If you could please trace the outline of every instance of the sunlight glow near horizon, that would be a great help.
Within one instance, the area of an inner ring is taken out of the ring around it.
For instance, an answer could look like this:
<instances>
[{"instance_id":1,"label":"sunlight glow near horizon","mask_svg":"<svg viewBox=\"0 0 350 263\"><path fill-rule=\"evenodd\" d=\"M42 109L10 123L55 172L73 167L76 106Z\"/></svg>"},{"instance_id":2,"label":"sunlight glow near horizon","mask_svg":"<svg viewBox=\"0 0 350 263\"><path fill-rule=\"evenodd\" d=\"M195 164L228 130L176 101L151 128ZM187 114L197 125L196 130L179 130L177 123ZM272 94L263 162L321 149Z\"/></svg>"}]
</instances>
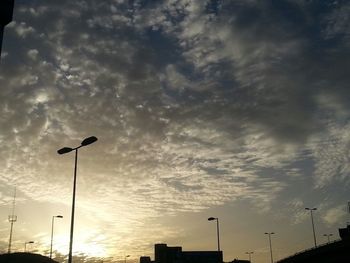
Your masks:
<instances>
[{"instance_id":1,"label":"sunlight glow near horizon","mask_svg":"<svg viewBox=\"0 0 350 263\"><path fill-rule=\"evenodd\" d=\"M73 246L73 256L84 255L88 257L99 258L111 257L115 257L116 253L115 249L109 249L100 241L105 241L106 237L104 236L94 236L93 229L87 233L87 231L75 233L74 241ZM54 237L53 248L53 252L62 255L67 255L69 247L69 238L68 234L61 234L57 233ZM46 252L47 254L47 249L50 245L50 243L47 243L47 238L42 238L38 245L35 248L36 250ZM40 245L45 243L45 246Z\"/></svg>"}]
</instances>

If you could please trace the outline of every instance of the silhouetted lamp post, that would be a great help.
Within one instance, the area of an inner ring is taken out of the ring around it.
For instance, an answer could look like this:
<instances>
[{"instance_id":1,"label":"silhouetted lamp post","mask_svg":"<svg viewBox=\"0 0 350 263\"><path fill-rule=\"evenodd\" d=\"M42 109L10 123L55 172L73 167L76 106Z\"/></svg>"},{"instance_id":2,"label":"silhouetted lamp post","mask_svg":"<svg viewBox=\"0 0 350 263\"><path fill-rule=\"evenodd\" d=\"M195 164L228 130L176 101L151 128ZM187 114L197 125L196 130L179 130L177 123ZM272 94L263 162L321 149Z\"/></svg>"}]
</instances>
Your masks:
<instances>
[{"instance_id":1,"label":"silhouetted lamp post","mask_svg":"<svg viewBox=\"0 0 350 263\"><path fill-rule=\"evenodd\" d=\"M129 256L130 258L130 255L126 255L125 258L125 263L126 263L126 260Z\"/></svg>"},{"instance_id":2,"label":"silhouetted lamp post","mask_svg":"<svg viewBox=\"0 0 350 263\"><path fill-rule=\"evenodd\" d=\"M330 243L330 237L334 235L332 234L324 234L323 236L327 237L328 242L326 243Z\"/></svg>"},{"instance_id":3,"label":"silhouetted lamp post","mask_svg":"<svg viewBox=\"0 0 350 263\"><path fill-rule=\"evenodd\" d=\"M269 241L270 251L271 263L273 263L273 257L272 250L271 235L276 234L273 232L265 232L266 235L268 235Z\"/></svg>"},{"instance_id":4,"label":"silhouetted lamp post","mask_svg":"<svg viewBox=\"0 0 350 263\"><path fill-rule=\"evenodd\" d=\"M32 244L35 242L33 241L27 241L29 242L25 242L24 251L25 252L26 252L26 248L27 244Z\"/></svg>"},{"instance_id":5,"label":"silhouetted lamp post","mask_svg":"<svg viewBox=\"0 0 350 263\"><path fill-rule=\"evenodd\" d=\"M312 226L313 232L314 244L316 248L317 246L316 237L314 224L313 215L313 211L315 211L318 209L316 208L306 208L304 209L310 211Z\"/></svg>"},{"instance_id":6,"label":"silhouetted lamp post","mask_svg":"<svg viewBox=\"0 0 350 263\"><path fill-rule=\"evenodd\" d=\"M12 211L11 215L8 216L8 219L10 223L10 233L8 249L8 253L11 253L12 235L13 231L13 224L17 221L17 217L14 213L15 207L16 191L16 189L15 187L14 195Z\"/></svg>"},{"instance_id":7,"label":"silhouetted lamp post","mask_svg":"<svg viewBox=\"0 0 350 263\"><path fill-rule=\"evenodd\" d=\"M255 252L250 251L252 252L246 252L244 253L249 255L249 262L251 262L251 255Z\"/></svg>"},{"instance_id":8,"label":"silhouetted lamp post","mask_svg":"<svg viewBox=\"0 0 350 263\"><path fill-rule=\"evenodd\" d=\"M220 253L220 241L219 226L219 220L218 218L210 217L209 216L208 221L211 221L216 220L217 226L217 240L218 250Z\"/></svg>"},{"instance_id":9,"label":"silhouetted lamp post","mask_svg":"<svg viewBox=\"0 0 350 263\"><path fill-rule=\"evenodd\" d=\"M13 11L14 4L14 0L1 0L0 3L0 58L1 56L1 51L3 35L4 27L9 23L12 21Z\"/></svg>"},{"instance_id":10,"label":"silhouetted lamp post","mask_svg":"<svg viewBox=\"0 0 350 263\"><path fill-rule=\"evenodd\" d=\"M52 216L52 222L51 233L51 237L50 252L50 259L52 259L52 252L53 240L54 224L54 219L57 218L63 218L63 216L62 215L58 215L56 216Z\"/></svg>"},{"instance_id":11,"label":"silhouetted lamp post","mask_svg":"<svg viewBox=\"0 0 350 263\"><path fill-rule=\"evenodd\" d=\"M74 223L75 203L76 182L77 169L78 149L85 146L89 145L97 141L97 139L94 135L90 137L86 138L82 141L80 146L74 148L66 147L62 148L58 150L58 154L64 154L68 153L72 151L75 151L75 164L74 169L73 190L72 205L71 220L70 237L69 252L68 263L72 263L72 253L73 237Z\"/></svg>"}]
</instances>

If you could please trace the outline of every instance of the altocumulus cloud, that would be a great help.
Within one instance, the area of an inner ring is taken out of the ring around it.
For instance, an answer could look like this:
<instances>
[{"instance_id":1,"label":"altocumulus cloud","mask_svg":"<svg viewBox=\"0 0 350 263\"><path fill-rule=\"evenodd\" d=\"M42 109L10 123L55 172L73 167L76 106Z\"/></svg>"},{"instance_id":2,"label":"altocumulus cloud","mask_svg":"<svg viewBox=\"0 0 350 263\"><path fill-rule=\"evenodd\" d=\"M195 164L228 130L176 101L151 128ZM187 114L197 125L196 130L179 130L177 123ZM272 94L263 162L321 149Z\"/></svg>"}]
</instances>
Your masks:
<instances>
[{"instance_id":1,"label":"altocumulus cloud","mask_svg":"<svg viewBox=\"0 0 350 263\"><path fill-rule=\"evenodd\" d=\"M80 189L80 206L87 215L93 215L98 206L100 211L95 220L101 223L101 229L110 229L117 226L125 231L144 232L144 224L150 217L186 211L198 211L239 199L247 199L266 212L286 189L293 189L294 180L311 181L315 189L325 188L336 183L348 185L349 108L348 104L349 62L349 31L346 14L350 4L345 1L330 4L325 1L190 1L180 0L154 1L62 1L54 3L17 1L15 20L6 30L6 42L4 46L7 56L2 58L0 75L1 125L1 160L0 181L7 186L16 184L25 195L32 199L69 205L71 174L61 172L71 167L71 158L57 157L55 153L59 147L77 142L86 135L94 134L101 140L82 156ZM330 209L323 220L331 223L338 219ZM299 207L300 202L295 193L289 201ZM172 229L164 229L158 236L172 235ZM119 238L110 238L117 243L124 238L123 233L119 232ZM311 174L306 174L303 169L307 163L311 168ZM130 244L139 241L136 234ZM123 218L118 222L112 222L116 217Z\"/></svg>"}]
</instances>

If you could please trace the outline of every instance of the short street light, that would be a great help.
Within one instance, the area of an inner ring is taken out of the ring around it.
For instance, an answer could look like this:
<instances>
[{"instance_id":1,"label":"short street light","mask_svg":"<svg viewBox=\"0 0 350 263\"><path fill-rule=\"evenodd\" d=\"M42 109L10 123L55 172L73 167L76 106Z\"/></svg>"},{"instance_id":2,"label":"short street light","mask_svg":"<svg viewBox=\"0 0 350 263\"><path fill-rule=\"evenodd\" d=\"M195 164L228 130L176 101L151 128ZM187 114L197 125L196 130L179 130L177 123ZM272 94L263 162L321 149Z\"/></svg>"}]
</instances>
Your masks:
<instances>
[{"instance_id":1,"label":"short street light","mask_svg":"<svg viewBox=\"0 0 350 263\"><path fill-rule=\"evenodd\" d=\"M208 221L211 221L216 220L217 226L217 242L218 250L220 253L220 242L219 227L219 220L218 218L210 217L209 216Z\"/></svg>"},{"instance_id":2,"label":"short street light","mask_svg":"<svg viewBox=\"0 0 350 263\"><path fill-rule=\"evenodd\" d=\"M125 258L125 263L126 263L126 260L129 256L130 258L130 255L126 255Z\"/></svg>"},{"instance_id":3,"label":"short street light","mask_svg":"<svg viewBox=\"0 0 350 263\"><path fill-rule=\"evenodd\" d=\"M251 255L255 252L252 251L250 252L246 252L244 253L249 255L249 262L251 263Z\"/></svg>"},{"instance_id":4,"label":"short street light","mask_svg":"<svg viewBox=\"0 0 350 263\"><path fill-rule=\"evenodd\" d=\"M306 208L304 209L310 211L312 226L313 232L314 244L316 248L317 246L316 237L314 224L313 215L313 211L315 211L318 209L316 208Z\"/></svg>"},{"instance_id":5,"label":"short street light","mask_svg":"<svg viewBox=\"0 0 350 263\"><path fill-rule=\"evenodd\" d=\"M73 239L74 223L75 203L76 183L77 168L78 150L80 148L91 144L97 141L97 139L94 135L90 137L86 138L82 141L80 146L74 148L66 147L62 148L58 150L58 154L64 154L68 153L72 151L75 151L75 161L74 172L73 187L72 208L71 217L70 238L69 250L68 263L72 263L72 251Z\"/></svg>"},{"instance_id":6,"label":"short street light","mask_svg":"<svg viewBox=\"0 0 350 263\"><path fill-rule=\"evenodd\" d=\"M52 252L53 240L54 224L54 219L57 218L63 218L63 216L62 215L58 215L56 216L52 216L52 224L51 233L51 237L50 252L50 259L52 259Z\"/></svg>"},{"instance_id":7,"label":"short street light","mask_svg":"<svg viewBox=\"0 0 350 263\"><path fill-rule=\"evenodd\" d=\"M276 234L273 232L265 232L266 235L268 235L270 248L270 253L271 263L273 263L273 257L272 250L271 235Z\"/></svg>"},{"instance_id":8,"label":"short street light","mask_svg":"<svg viewBox=\"0 0 350 263\"><path fill-rule=\"evenodd\" d=\"M32 244L35 242L33 241L27 241L29 242L25 242L24 251L25 253L26 251L27 244Z\"/></svg>"},{"instance_id":9,"label":"short street light","mask_svg":"<svg viewBox=\"0 0 350 263\"><path fill-rule=\"evenodd\" d=\"M332 234L324 234L323 236L327 237L328 242L327 242L329 245L330 241L330 237L334 235Z\"/></svg>"}]
</instances>

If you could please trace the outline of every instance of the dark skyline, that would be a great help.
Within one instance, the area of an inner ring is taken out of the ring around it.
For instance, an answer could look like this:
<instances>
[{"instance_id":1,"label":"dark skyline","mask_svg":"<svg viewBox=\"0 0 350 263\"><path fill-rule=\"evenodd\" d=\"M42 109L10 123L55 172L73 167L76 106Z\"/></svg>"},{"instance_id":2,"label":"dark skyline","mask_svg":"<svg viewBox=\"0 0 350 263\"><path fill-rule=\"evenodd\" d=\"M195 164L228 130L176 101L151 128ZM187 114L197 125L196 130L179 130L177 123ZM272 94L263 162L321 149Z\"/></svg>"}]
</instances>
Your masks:
<instances>
[{"instance_id":1,"label":"dark skyline","mask_svg":"<svg viewBox=\"0 0 350 263\"><path fill-rule=\"evenodd\" d=\"M274 258L278 259L314 245L309 212L304 207L317 207L314 217L317 241L326 242L323 234L333 233L337 239L337 229L350 221L346 208L349 198L349 116L349 23L350 2L346 1L304 1L296 0L262 1L255 0L211 1L190 0L134 1L120 0L34 1L16 0L13 21L6 26L2 48L0 68L0 174L1 252L7 248L9 226L6 215L10 214L14 187L17 187L16 223L14 227L13 248L21 251L24 240L35 240L37 251L49 249L51 218L59 213L65 217L56 224L54 249L65 255L68 250L73 158L68 155L58 157L56 150L66 145L78 145L83 138L94 135L100 139L93 148L80 150L77 192L75 254L84 253L86 257L110 257L122 259L128 253L131 261L143 254L152 254L154 243L181 244L185 250L213 250L217 247L215 225L207 217L220 217L221 245L226 260L245 257L245 251L254 251L254 263L269 262L269 246L264 232L275 232Z\"/></svg>"}]
</instances>

